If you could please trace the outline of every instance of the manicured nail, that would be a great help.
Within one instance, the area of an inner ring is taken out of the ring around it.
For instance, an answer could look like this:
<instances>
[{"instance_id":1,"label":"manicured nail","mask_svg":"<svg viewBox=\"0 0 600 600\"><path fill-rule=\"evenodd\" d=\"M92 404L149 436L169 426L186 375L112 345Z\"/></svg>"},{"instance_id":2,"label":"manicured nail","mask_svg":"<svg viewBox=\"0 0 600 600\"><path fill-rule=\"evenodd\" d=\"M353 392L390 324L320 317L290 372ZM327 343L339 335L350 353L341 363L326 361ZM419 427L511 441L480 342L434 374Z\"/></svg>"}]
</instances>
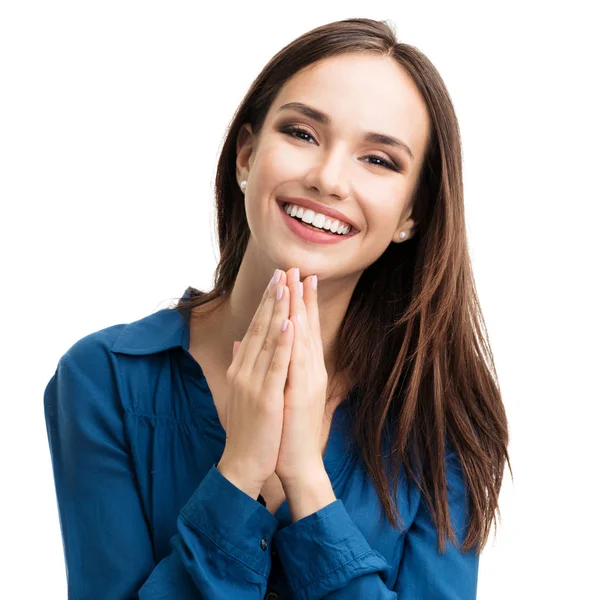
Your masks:
<instances>
[{"instance_id":1,"label":"manicured nail","mask_svg":"<svg viewBox=\"0 0 600 600\"><path fill-rule=\"evenodd\" d=\"M315 274L312 278L312 286L313 290L317 290L317 275Z\"/></svg>"},{"instance_id":2,"label":"manicured nail","mask_svg":"<svg viewBox=\"0 0 600 600\"><path fill-rule=\"evenodd\" d=\"M285 319L282 324L281 331L286 331L286 330L288 326L288 319Z\"/></svg>"},{"instance_id":3,"label":"manicured nail","mask_svg":"<svg viewBox=\"0 0 600 600\"><path fill-rule=\"evenodd\" d=\"M281 300L283 293L283 286L279 285L277 287L276 296L277 300Z\"/></svg>"},{"instance_id":4,"label":"manicured nail","mask_svg":"<svg viewBox=\"0 0 600 600\"><path fill-rule=\"evenodd\" d=\"M280 271L279 269L275 269L274 275L269 283L269 288L273 286L274 284L279 282L280 276Z\"/></svg>"},{"instance_id":5,"label":"manicured nail","mask_svg":"<svg viewBox=\"0 0 600 600\"><path fill-rule=\"evenodd\" d=\"M297 282L301 281L300 280L300 275L299 268L295 268L293 273L294 279Z\"/></svg>"},{"instance_id":6,"label":"manicured nail","mask_svg":"<svg viewBox=\"0 0 600 600\"><path fill-rule=\"evenodd\" d=\"M299 313L297 316L296 314L296 318L297 324L300 328L301 324L301 318Z\"/></svg>"},{"instance_id":7,"label":"manicured nail","mask_svg":"<svg viewBox=\"0 0 600 600\"><path fill-rule=\"evenodd\" d=\"M301 298L303 297L303 283L298 283L298 292Z\"/></svg>"}]
</instances>

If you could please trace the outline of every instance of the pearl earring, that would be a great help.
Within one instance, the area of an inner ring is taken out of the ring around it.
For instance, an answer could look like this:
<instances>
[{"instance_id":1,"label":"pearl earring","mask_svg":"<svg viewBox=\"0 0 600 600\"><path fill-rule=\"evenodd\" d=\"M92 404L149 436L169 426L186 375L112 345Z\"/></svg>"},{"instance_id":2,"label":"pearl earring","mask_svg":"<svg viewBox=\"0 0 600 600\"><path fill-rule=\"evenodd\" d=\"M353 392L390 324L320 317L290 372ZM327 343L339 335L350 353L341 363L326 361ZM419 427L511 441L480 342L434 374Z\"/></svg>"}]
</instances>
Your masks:
<instances>
[{"instance_id":1,"label":"pearl earring","mask_svg":"<svg viewBox=\"0 0 600 600\"><path fill-rule=\"evenodd\" d=\"M242 180L240 184L240 186L243 192L244 192L247 186L247 182L246 180Z\"/></svg>"},{"instance_id":2,"label":"pearl earring","mask_svg":"<svg viewBox=\"0 0 600 600\"><path fill-rule=\"evenodd\" d=\"M406 233L405 232L401 232L400 234L400 238L403 239L406 237Z\"/></svg>"}]
</instances>

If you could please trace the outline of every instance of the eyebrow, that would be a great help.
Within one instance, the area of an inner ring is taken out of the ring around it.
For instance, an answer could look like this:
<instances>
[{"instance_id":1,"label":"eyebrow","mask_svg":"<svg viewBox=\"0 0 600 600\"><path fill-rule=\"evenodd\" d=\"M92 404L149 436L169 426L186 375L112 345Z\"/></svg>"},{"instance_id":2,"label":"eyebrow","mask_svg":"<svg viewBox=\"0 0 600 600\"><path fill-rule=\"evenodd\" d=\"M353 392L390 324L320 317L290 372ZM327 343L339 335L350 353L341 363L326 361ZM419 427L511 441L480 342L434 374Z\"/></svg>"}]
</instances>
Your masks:
<instances>
[{"instance_id":1,"label":"eyebrow","mask_svg":"<svg viewBox=\"0 0 600 600\"><path fill-rule=\"evenodd\" d=\"M277 112L283 111L285 109L295 110L316 121L327 126L331 123L331 118L324 113L303 103L297 102L291 102L283 105L279 108ZM365 141L372 143L386 145L402 149L414 160L413 154L409 146L402 141L394 137L385 134L373 132L367 132L364 137Z\"/></svg>"}]
</instances>

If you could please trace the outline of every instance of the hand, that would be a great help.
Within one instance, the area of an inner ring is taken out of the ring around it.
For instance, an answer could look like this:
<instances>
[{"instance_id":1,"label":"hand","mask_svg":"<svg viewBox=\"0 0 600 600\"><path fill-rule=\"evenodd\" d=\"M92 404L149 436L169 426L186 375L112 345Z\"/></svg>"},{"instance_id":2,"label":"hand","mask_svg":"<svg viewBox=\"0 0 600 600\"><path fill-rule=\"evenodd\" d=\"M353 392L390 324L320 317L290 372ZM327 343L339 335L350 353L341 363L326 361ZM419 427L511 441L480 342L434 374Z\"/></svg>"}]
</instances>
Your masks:
<instances>
[{"instance_id":1,"label":"hand","mask_svg":"<svg viewBox=\"0 0 600 600\"><path fill-rule=\"evenodd\" d=\"M217 467L232 483L256 499L265 481L275 472L283 426L284 390L292 349L294 326L289 320L290 298L286 273L279 270L280 278L279 283L269 285L264 293L259 306L227 372L228 394L226 408L226 445L221 459ZM282 291L281 299L276 299L277 288ZM286 331L281 331L283 321L288 323Z\"/></svg>"},{"instance_id":2,"label":"hand","mask_svg":"<svg viewBox=\"0 0 600 600\"><path fill-rule=\"evenodd\" d=\"M324 468L322 452L322 436L328 379L327 371L325 366L317 299L317 290L312 286L314 275L306 278L300 283L298 269L290 269L287 273L287 285L290 297L290 318L294 325L294 338L286 386L284 392L284 403L282 437L275 471L285 488L302 483L323 472Z\"/></svg>"}]
</instances>

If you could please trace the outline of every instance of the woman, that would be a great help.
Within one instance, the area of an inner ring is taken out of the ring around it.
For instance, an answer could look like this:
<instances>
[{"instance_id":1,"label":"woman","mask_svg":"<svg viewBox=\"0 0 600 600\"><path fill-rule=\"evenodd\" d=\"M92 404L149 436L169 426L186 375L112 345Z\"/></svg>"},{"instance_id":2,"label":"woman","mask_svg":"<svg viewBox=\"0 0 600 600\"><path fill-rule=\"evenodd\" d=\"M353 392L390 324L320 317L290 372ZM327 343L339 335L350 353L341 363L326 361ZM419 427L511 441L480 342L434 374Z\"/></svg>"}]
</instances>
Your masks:
<instances>
[{"instance_id":1,"label":"woman","mask_svg":"<svg viewBox=\"0 0 600 600\"><path fill-rule=\"evenodd\" d=\"M112 326L80 339L62 358L45 392L45 406L71 598L263 598L475 599L479 556L495 517L507 453L507 423L471 271L465 230L459 129L447 90L433 65L415 48L396 42L394 31L384 22L352 18L313 29L278 52L255 80L233 119L218 164L216 188L220 259L212 292L201 293L189 287L177 305L130 324Z\"/></svg>"}]
</instances>

